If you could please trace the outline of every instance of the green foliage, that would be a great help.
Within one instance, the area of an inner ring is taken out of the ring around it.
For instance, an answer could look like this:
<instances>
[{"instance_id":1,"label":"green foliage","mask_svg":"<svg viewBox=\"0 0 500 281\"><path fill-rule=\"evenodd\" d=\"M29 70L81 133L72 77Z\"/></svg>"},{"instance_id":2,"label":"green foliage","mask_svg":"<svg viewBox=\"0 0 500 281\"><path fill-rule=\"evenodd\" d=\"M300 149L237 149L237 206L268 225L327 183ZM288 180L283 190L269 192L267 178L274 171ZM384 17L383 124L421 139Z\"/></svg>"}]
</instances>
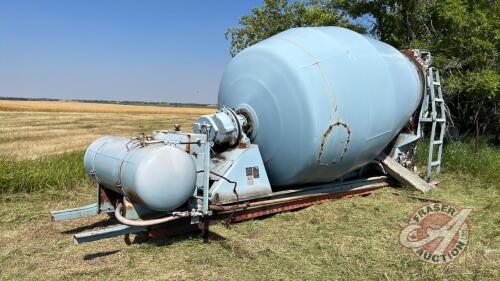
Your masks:
<instances>
[{"instance_id":1,"label":"green foliage","mask_svg":"<svg viewBox=\"0 0 500 281\"><path fill-rule=\"evenodd\" d=\"M225 34L227 39L231 38L231 47L230 52L233 57L243 49L278 33L293 27L314 26L325 26L332 25L341 26L355 30L362 33L365 29L361 26L350 22L348 17L338 12L336 8L326 1L317 0L308 2L297 2L289 3L288 0L264 0L264 6L252 9L251 15L244 15L239 22L243 27L229 28Z\"/></svg>"},{"instance_id":2,"label":"green foliage","mask_svg":"<svg viewBox=\"0 0 500 281\"><path fill-rule=\"evenodd\" d=\"M57 193L73 189L78 186L89 183L83 167L83 152L70 152L58 155L55 155L40 159L30 160L16 160L5 157L0 157L0 194L22 192L30 193L40 191Z\"/></svg>"},{"instance_id":3,"label":"green foliage","mask_svg":"<svg viewBox=\"0 0 500 281\"><path fill-rule=\"evenodd\" d=\"M500 173L498 172L500 168L500 150L487 145L488 136L481 138L477 149L475 142L472 138L466 138L460 141L445 144L443 148L443 165L442 170L444 174L467 176L477 179L482 182L484 188L494 186L500 192ZM428 151L429 147L429 139L423 139L418 143L417 150L418 161L417 165L422 172L425 172Z\"/></svg>"},{"instance_id":4,"label":"green foliage","mask_svg":"<svg viewBox=\"0 0 500 281\"><path fill-rule=\"evenodd\" d=\"M443 157L444 169L449 172L463 175L468 174L474 177L480 178L484 182L496 186L498 192L500 190L500 175L499 171L500 167L500 151L496 148L489 147L482 141L476 151L474 142L471 140L467 140L450 143L444 146Z\"/></svg>"},{"instance_id":5,"label":"green foliage","mask_svg":"<svg viewBox=\"0 0 500 281\"><path fill-rule=\"evenodd\" d=\"M410 48L422 48L430 50L434 57L434 65L440 70L445 82L445 93L457 126L464 133L470 132L472 127L481 132L489 131L498 133L500 116L499 107L500 103L499 88L500 79L498 62L500 31L499 21L500 9L496 1L480 0L445 0L415 1L390 0L372 1L359 0L355 1L335 1L354 18L371 16L375 21L368 31L373 35L399 49Z\"/></svg>"},{"instance_id":6,"label":"green foliage","mask_svg":"<svg viewBox=\"0 0 500 281\"><path fill-rule=\"evenodd\" d=\"M500 9L497 1L489 0L382 0L373 1L367 0L311 0L303 2L295 2L290 4L285 0L265 0L264 7L253 9L252 14L243 16L240 21L241 27L229 29L226 34L232 41L231 51L232 55L245 48L288 28L299 26L319 26L336 25L350 28L359 32L365 32L399 49L418 48L430 50L434 57L434 64L441 72L445 87L445 95L457 127L464 135L473 130L480 132L499 133L500 127L499 65L498 60L500 45ZM360 21L366 24L360 26Z\"/></svg>"}]
</instances>

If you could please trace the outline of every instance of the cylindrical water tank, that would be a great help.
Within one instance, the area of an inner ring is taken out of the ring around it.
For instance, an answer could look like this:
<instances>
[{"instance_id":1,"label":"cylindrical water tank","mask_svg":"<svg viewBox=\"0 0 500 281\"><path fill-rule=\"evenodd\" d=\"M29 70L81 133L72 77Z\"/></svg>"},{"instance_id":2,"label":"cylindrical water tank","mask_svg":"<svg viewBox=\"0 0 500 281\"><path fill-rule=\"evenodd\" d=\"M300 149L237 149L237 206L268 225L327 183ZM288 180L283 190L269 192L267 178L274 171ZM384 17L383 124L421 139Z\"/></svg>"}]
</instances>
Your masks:
<instances>
[{"instance_id":1,"label":"cylindrical water tank","mask_svg":"<svg viewBox=\"0 0 500 281\"><path fill-rule=\"evenodd\" d=\"M94 141L87 149L84 156L84 164L86 171L94 177L98 183L107 188L126 196L129 200L143 205L153 210L162 211L175 209L185 203L194 194L196 175L195 163L191 156L179 148L161 143L151 144L143 146L127 138L121 137L106 136Z\"/></svg>"},{"instance_id":2,"label":"cylindrical water tank","mask_svg":"<svg viewBox=\"0 0 500 281\"><path fill-rule=\"evenodd\" d=\"M251 140L259 146L271 183L278 186L330 182L364 165L375 158L403 128L420 103L423 87L418 68L410 59L391 46L347 29L336 27L321 27L317 28L294 28L271 37L240 52L227 66L220 85L218 100L219 106L231 107L245 116L249 123Z\"/></svg>"}]
</instances>

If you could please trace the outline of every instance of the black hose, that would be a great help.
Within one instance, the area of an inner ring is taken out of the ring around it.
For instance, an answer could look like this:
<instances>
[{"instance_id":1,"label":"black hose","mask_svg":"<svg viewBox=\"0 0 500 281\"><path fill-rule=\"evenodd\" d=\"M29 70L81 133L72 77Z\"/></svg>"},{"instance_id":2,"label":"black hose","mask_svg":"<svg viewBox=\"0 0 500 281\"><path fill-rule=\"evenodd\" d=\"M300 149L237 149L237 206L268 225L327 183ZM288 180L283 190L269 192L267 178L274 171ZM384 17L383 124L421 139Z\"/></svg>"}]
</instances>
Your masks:
<instances>
[{"instance_id":1,"label":"black hose","mask_svg":"<svg viewBox=\"0 0 500 281\"><path fill-rule=\"evenodd\" d=\"M211 171L210 172L210 173L225 180L229 183L230 183L234 184L233 188L233 192L236 196L237 200L236 202L239 202L239 196L236 190L237 186L237 182L231 180L215 172ZM199 173L204 172L204 170L203 170L199 171L196 172Z\"/></svg>"}]
</instances>

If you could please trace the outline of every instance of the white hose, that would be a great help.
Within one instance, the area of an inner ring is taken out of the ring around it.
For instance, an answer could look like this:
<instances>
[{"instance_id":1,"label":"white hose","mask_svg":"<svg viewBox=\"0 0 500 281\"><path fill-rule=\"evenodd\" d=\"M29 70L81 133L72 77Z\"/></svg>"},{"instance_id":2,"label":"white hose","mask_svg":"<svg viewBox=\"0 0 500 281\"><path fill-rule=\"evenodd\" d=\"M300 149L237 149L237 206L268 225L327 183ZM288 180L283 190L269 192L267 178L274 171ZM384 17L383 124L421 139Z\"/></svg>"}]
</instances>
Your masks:
<instances>
[{"instance_id":1,"label":"white hose","mask_svg":"<svg viewBox=\"0 0 500 281\"><path fill-rule=\"evenodd\" d=\"M132 226L136 226L140 227L151 226L171 221L182 218L189 217L191 216L189 212L177 212L172 214L174 215L171 216L158 219L146 220L131 220L126 218L122 216L121 211L123 206L120 202L116 207L115 212L115 216L117 220L121 223L125 225Z\"/></svg>"}]
</instances>

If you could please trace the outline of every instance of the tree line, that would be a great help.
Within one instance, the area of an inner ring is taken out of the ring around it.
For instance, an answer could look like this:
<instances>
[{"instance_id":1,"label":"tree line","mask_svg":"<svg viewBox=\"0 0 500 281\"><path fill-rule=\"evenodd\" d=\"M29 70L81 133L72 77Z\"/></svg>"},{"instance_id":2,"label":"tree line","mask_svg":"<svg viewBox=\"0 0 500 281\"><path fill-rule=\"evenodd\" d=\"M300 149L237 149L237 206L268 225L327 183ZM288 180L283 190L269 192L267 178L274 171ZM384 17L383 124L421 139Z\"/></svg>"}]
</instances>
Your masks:
<instances>
[{"instance_id":1,"label":"tree line","mask_svg":"<svg viewBox=\"0 0 500 281\"><path fill-rule=\"evenodd\" d=\"M441 71L441 76L444 81L444 93L456 131L462 136L488 134L498 135L500 131L500 101L499 88L500 80L498 59L500 39L500 10L497 0L311 0L301 1L275 0L264 0L262 7L253 8L251 13L240 18L240 26L228 29L225 37L231 41L230 54L234 56L243 49L282 31L293 27L316 26L339 26L372 36L399 49L428 49L433 55L433 65Z\"/></svg>"}]
</instances>

